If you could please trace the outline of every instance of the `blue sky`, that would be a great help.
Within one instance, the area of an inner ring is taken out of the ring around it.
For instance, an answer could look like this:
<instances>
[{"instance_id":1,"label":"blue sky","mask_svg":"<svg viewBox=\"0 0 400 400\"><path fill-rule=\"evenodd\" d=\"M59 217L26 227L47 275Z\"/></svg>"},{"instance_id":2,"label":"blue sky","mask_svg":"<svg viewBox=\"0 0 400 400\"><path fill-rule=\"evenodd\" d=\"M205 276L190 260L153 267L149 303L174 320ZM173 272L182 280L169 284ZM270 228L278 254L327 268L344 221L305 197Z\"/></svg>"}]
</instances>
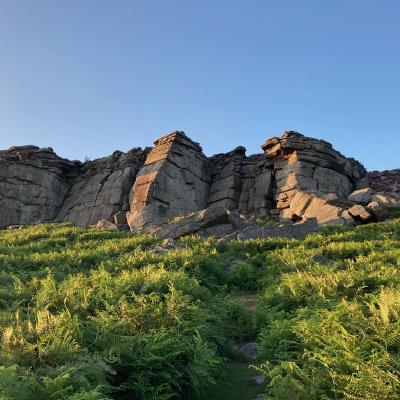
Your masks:
<instances>
[{"instance_id":1,"label":"blue sky","mask_svg":"<svg viewBox=\"0 0 400 400\"><path fill-rule=\"evenodd\" d=\"M132 147L151 145L154 139L173 130L183 130L202 145L206 155L228 151L238 145L247 146L248 154L258 152L265 138L281 134L285 130L296 130L306 135L327 140L346 155L359 159L369 169L400 168L399 150L400 146L400 2L387 0L280 1L192 0L107 0L0 0L0 149L27 143L53 147L59 155L73 159L94 158L110 154L115 149L126 151Z\"/></svg>"}]
</instances>

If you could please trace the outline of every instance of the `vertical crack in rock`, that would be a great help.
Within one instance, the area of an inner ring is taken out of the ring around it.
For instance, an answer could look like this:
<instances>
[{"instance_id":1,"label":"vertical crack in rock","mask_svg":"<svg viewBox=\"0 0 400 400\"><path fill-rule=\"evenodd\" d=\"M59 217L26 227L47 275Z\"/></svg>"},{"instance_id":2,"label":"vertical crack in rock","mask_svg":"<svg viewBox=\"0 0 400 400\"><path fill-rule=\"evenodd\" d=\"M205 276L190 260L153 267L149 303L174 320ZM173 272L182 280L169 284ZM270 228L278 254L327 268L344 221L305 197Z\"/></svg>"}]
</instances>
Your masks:
<instances>
[{"instance_id":1,"label":"vertical crack in rock","mask_svg":"<svg viewBox=\"0 0 400 400\"><path fill-rule=\"evenodd\" d=\"M332 148L331 144L325 141L306 137L294 131L287 131L279 138L275 137L267 140L262 146L265 154L273 159L276 178L276 203L282 219L288 219L297 220L303 218L316 217L319 223L345 223L352 220L342 213L348 207L347 196L355 189L356 183L362 179L366 174L364 167L354 159L347 158Z\"/></svg>"},{"instance_id":2,"label":"vertical crack in rock","mask_svg":"<svg viewBox=\"0 0 400 400\"><path fill-rule=\"evenodd\" d=\"M62 221L69 221L81 226L85 226L92 225L103 219L112 221L114 215L120 211L126 211L129 206L129 192L135 180L137 171L143 164L149 149L134 148L126 153L115 151L111 156L87 162L83 165L82 170L80 175L76 177L63 205L57 216L57 220Z\"/></svg>"}]
</instances>

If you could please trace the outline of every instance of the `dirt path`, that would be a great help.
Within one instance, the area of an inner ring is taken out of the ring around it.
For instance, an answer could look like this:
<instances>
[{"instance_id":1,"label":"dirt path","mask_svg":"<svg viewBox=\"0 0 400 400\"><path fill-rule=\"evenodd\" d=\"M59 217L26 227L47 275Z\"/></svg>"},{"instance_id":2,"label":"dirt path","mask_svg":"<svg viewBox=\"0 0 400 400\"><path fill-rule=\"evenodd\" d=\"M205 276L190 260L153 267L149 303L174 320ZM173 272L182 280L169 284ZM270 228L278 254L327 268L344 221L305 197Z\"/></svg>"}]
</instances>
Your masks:
<instances>
[{"instance_id":1,"label":"dirt path","mask_svg":"<svg viewBox=\"0 0 400 400\"><path fill-rule=\"evenodd\" d=\"M256 359L251 361L230 361L225 363L224 367L224 373L218 381L216 387L208 397L208 400L251 400L260 399L262 398L257 396L265 393L265 383L259 382L263 380L263 379L254 368L250 367L250 365L258 364ZM235 300L245 308L248 312L253 312L257 302L257 295L253 294L244 294L237 297Z\"/></svg>"}]
</instances>

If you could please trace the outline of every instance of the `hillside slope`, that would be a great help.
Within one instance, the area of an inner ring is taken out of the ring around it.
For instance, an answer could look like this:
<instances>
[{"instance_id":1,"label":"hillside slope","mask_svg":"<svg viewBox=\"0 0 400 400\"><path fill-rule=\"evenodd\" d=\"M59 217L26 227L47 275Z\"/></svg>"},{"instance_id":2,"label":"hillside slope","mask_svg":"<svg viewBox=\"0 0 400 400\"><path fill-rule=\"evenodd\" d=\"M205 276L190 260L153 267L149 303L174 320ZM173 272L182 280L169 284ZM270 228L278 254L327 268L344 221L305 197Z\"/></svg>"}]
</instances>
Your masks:
<instances>
[{"instance_id":1,"label":"hillside slope","mask_svg":"<svg viewBox=\"0 0 400 400\"><path fill-rule=\"evenodd\" d=\"M303 240L275 239L233 241L221 246L213 239L204 240L194 237L187 237L171 243L126 232L75 228L67 224L50 224L0 232L0 398L9 400L190 399L235 399L252 400L261 390L271 399L399 399L400 392L400 218L386 222L355 227L332 227ZM266 376L265 387L245 386L242 381L261 374ZM240 351L241 345L254 342L259 346L257 356L249 356ZM230 379L237 372L242 379Z\"/></svg>"}]
</instances>

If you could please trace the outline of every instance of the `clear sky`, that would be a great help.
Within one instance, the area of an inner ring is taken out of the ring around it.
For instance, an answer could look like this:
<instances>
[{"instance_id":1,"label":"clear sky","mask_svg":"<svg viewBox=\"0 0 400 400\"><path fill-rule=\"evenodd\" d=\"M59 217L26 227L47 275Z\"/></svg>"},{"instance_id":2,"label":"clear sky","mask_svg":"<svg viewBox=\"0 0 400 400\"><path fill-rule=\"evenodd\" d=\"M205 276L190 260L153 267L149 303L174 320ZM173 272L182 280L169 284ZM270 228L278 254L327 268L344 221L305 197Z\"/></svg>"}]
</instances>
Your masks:
<instances>
[{"instance_id":1,"label":"clear sky","mask_svg":"<svg viewBox=\"0 0 400 400\"><path fill-rule=\"evenodd\" d=\"M249 154L257 152L266 137L279 135L285 130L296 130L306 135L328 140L345 155L357 158L369 169L384 169L400 167L400 0L378 0L240 0L0 0L0 148L26 144L52 147L59 155L73 159L94 158L110 154L116 149L126 151L132 147L151 145L154 139L173 130L183 130L193 139L201 143L207 155L228 151L238 145L246 146Z\"/></svg>"}]
</instances>

